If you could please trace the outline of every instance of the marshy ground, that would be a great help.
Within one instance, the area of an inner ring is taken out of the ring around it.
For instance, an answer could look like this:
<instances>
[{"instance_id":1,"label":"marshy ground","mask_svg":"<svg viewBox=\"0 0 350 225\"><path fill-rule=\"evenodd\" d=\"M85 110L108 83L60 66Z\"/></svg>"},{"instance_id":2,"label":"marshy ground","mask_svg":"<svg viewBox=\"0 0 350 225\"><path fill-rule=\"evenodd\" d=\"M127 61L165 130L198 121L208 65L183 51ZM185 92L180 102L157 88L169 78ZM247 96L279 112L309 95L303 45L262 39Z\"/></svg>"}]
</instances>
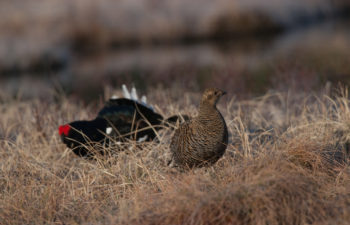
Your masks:
<instances>
[{"instance_id":1,"label":"marshy ground","mask_svg":"<svg viewBox=\"0 0 350 225\"><path fill-rule=\"evenodd\" d=\"M57 131L58 125L78 119L92 119L103 104L103 100L85 105L73 98L60 95L45 101L15 98L1 92L0 143L0 224L350 224L350 178L349 155L350 127L350 103L346 90L337 89L330 92L330 96L321 91L315 95L299 92L269 93L260 97L244 100L237 100L231 95L224 97L218 106L226 121L230 135L228 147L223 158L210 168L197 169L183 173L167 166L169 155L169 144L173 131L169 129L158 134L158 141L137 145L132 142L125 143L128 148L120 153L114 147L105 150L113 155L109 157L98 157L94 160L85 160L76 156L62 144ZM157 89L147 93L150 103L165 116L183 112L194 117L201 93L175 88L166 90ZM106 91L107 96L119 92L111 89Z\"/></svg>"}]
</instances>

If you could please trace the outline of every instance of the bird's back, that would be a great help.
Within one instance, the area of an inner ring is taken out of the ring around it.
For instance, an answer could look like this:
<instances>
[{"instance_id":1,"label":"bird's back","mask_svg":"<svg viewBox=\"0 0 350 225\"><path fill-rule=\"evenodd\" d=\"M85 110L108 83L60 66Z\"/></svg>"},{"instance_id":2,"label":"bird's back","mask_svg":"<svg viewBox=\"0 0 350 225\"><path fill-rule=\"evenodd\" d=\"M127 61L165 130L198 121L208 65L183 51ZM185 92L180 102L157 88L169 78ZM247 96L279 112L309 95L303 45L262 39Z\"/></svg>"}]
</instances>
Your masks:
<instances>
[{"instance_id":1,"label":"bird's back","mask_svg":"<svg viewBox=\"0 0 350 225\"><path fill-rule=\"evenodd\" d=\"M142 137L146 135L150 138L154 138L155 134L153 129L157 129L150 126L155 126L159 125L163 121L163 117L149 108L133 100L122 98L118 99L110 99L106 104L102 110L98 113L98 117L106 119L110 124L113 128L117 129L117 133L121 135L130 134L133 136L132 132L135 131L140 130L136 136Z\"/></svg>"}]
</instances>

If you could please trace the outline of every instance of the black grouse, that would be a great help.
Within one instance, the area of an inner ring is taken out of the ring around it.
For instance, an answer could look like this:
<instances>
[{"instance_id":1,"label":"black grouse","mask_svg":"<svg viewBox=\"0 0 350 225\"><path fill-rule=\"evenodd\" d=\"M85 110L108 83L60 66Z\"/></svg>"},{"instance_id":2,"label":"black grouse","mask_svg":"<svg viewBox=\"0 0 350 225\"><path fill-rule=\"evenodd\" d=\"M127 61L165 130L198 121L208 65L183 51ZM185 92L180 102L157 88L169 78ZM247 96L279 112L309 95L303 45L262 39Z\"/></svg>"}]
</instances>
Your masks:
<instances>
[{"instance_id":1,"label":"black grouse","mask_svg":"<svg viewBox=\"0 0 350 225\"><path fill-rule=\"evenodd\" d=\"M91 157L95 154L90 151L88 146L94 146L95 143L101 144L106 143L107 137L112 138L117 142L122 142L127 140L146 141L152 141L156 136L156 131L160 130L169 123L176 123L181 117L175 115L165 120L161 115L153 111L152 107L146 104L146 99L143 95L142 101L138 101L135 89L133 87L131 95L123 84L123 89L125 98L111 98L99 112L96 118L90 121L75 121L59 127L59 134L63 142L76 154L83 157ZM181 116L186 120L188 120L188 116Z\"/></svg>"}]
</instances>

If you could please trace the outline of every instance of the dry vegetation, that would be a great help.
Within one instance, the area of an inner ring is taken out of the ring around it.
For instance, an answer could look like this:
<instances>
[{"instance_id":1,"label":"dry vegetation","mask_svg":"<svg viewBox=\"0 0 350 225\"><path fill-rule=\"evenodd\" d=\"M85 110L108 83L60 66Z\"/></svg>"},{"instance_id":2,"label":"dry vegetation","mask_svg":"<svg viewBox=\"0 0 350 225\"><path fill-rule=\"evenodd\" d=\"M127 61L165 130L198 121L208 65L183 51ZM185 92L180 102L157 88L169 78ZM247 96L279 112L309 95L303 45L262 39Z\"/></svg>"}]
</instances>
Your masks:
<instances>
[{"instance_id":1,"label":"dry vegetation","mask_svg":"<svg viewBox=\"0 0 350 225\"><path fill-rule=\"evenodd\" d=\"M350 106L347 92L331 97L320 95L315 96L298 93L274 93L247 101L236 101L228 97L219 106L226 120L231 136L227 151L222 159L214 166L206 169L198 169L185 173L167 167L168 147L172 131L168 130L159 134L159 142L146 143L136 147L134 143L127 143L131 148L107 158L100 157L90 161L78 158L60 142L56 129L58 125L72 120L92 118L101 104L83 106L63 97L55 103L36 100L21 100L1 95L0 144L0 224L222 224L350 224L350 170L347 154L350 137ZM178 112L195 115L199 94L186 93L182 99L181 90L154 90L148 97L157 110L167 116Z\"/></svg>"}]
</instances>

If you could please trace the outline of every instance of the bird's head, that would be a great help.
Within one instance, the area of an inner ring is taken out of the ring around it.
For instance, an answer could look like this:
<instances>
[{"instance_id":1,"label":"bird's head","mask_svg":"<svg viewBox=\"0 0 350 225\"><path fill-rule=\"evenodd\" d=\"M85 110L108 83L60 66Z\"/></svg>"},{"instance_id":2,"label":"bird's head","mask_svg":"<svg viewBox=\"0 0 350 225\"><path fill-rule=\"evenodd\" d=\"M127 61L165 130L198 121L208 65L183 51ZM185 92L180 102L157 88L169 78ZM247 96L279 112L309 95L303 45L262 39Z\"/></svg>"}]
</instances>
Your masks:
<instances>
[{"instance_id":1,"label":"bird's head","mask_svg":"<svg viewBox=\"0 0 350 225\"><path fill-rule=\"evenodd\" d=\"M66 136L68 136L71 129L70 125L68 124L63 125L59 126L59 134L61 137Z\"/></svg>"},{"instance_id":2,"label":"bird's head","mask_svg":"<svg viewBox=\"0 0 350 225\"><path fill-rule=\"evenodd\" d=\"M201 103L202 104L204 104L214 106L216 105L220 98L222 96L226 94L226 92L217 88L209 88L205 90L202 96Z\"/></svg>"},{"instance_id":3,"label":"bird's head","mask_svg":"<svg viewBox=\"0 0 350 225\"><path fill-rule=\"evenodd\" d=\"M73 147L71 139L75 137L75 139L77 135L80 136L76 131L76 129L70 124L67 124L59 126L58 131L61 138L63 142L64 143L69 147Z\"/></svg>"},{"instance_id":4,"label":"bird's head","mask_svg":"<svg viewBox=\"0 0 350 225\"><path fill-rule=\"evenodd\" d=\"M89 126L89 123L85 121L76 121L71 123L59 126L58 132L62 140L68 147L72 148L84 143L87 142L87 138L91 138L87 135L90 135L95 130L94 127Z\"/></svg>"},{"instance_id":5,"label":"bird's head","mask_svg":"<svg viewBox=\"0 0 350 225\"><path fill-rule=\"evenodd\" d=\"M106 119L101 118L90 121L76 121L60 126L58 130L61 138L64 143L69 147L70 147L86 143L90 141L95 142L99 142L104 139L105 136L104 133L108 133Z\"/></svg>"},{"instance_id":6,"label":"bird's head","mask_svg":"<svg viewBox=\"0 0 350 225\"><path fill-rule=\"evenodd\" d=\"M98 141L103 138L99 136L103 134L101 134L94 125L94 123L89 121L77 121L67 124L59 126L58 131L62 141L68 148L72 149L76 155L86 157L84 156L90 157L91 154L86 146L90 140L93 141Z\"/></svg>"}]
</instances>

